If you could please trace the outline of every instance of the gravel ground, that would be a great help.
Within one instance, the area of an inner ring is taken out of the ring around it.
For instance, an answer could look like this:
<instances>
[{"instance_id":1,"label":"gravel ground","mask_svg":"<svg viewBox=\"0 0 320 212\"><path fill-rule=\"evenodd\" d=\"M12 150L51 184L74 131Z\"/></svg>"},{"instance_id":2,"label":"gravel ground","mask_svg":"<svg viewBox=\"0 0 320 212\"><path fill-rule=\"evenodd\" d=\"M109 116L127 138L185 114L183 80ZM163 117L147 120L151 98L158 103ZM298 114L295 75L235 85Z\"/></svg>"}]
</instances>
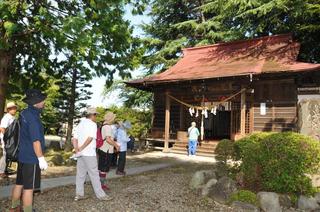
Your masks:
<instances>
[{"instance_id":1,"label":"gravel ground","mask_svg":"<svg viewBox=\"0 0 320 212\"><path fill-rule=\"evenodd\" d=\"M199 192L192 191L187 187L194 171L204 169L212 168L212 165L206 165L192 164L188 163L170 168L146 173L140 175L130 176L110 180L109 185L111 189L110 195L115 198L108 202L102 202L95 198L91 185L87 184L85 188L87 199L77 202L73 201L75 189L75 186L69 186L57 188L45 191L39 195L35 195L35 205L36 211L50 212L57 211L77 212L118 211L228 211L233 211L230 207L219 204L208 198L203 198ZM10 205L10 200L0 200L0 206L6 208Z\"/></svg>"}]
</instances>

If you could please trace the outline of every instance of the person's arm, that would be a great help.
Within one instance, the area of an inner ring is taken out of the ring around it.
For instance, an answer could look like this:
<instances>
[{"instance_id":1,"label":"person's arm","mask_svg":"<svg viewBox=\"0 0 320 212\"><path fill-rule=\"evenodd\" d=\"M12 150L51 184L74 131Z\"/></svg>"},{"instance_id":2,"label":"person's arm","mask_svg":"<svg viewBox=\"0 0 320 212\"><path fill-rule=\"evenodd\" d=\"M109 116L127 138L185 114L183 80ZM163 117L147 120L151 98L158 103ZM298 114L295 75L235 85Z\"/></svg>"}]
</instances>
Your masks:
<instances>
[{"instance_id":1,"label":"person's arm","mask_svg":"<svg viewBox=\"0 0 320 212\"><path fill-rule=\"evenodd\" d=\"M43 157L42 147L41 146L41 142L38 140L37 140L33 142L33 148L35 153L38 158L41 157Z\"/></svg>"},{"instance_id":2,"label":"person's arm","mask_svg":"<svg viewBox=\"0 0 320 212\"><path fill-rule=\"evenodd\" d=\"M118 150L120 147L112 138L113 137L107 136L106 140L108 144L112 145L113 146Z\"/></svg>"},{"instance_id":3,"label":"person's arm","mask_svg":"<svg viewBox=\"0 0 320 212\"><path fill-rule=\"evenodd\" d=\"M42 126L40 122L38 120L31 117L27 117L26 120L28 126L28 130L31 142L32 142L34 152L38 159L40 169L42 170L46 170L48 167L48 165L44 157L42 147L42 140L40 140L44 137L43 135L43 131L41 130Z\"/></svg>"},{"instance_id":4,"label":"person's arm","mask_svg":"<svg viewBox=\"0 0 320 212\"><path fill-rule=\"evenodd\" d=\"M111 145L115 147L118 150L120 147L114 140L112 136L113 134L113 132L111 126L106 125L106 127L105 125L102 129L102 135L106 137L106 142Z\"/></svg>"},{"instance_id":5,"label":"person's arm","mask_svg":"<svg viewBox=\"0 0 320 212\"><path fill-rule=\"evenodd\" d=\"M125 143L130 141L130 139L127 135L127 134L124 130L120 130L118 133L118 137L121 142Z\"/></svg>"},{"instance_id":6,"label":"person's arm","mask_svg":"<svg viewBox=\"0 0 320 212\"><path fill-rule=\"evenodd\" d=\"M8 126L7 127L8 123L7 125L8 121L6 117L6 115L1 119L0 126L0 133L4 134L5 132L5 130Z\"/></svg>"},{"instance_id":7,"label":"person's arm","mask_svg":"<svg viewBox=\"0 0 320 212\"><path fill-rule=\"evenodd\" d=\"M40 140L35 140L33 143L33 148L36 155L38 159L39 163L39 168L42 170L46 170L48 167L48 165L43 155L42 147L41 144Z\"/></svg>"},{"instance_id":8,"label":"person's arm","mask_svg":"<svg viewBox=\"0 0 320 212\"><path fill-rule=\"evenodd\" d=\"M75 138L73 138L72 141L73 146L76 154L77 153L79 152L78 140Z\"/></svg>"},{"instance_id":9,"label":"person's arm","mask_svg":"<svg viewBox=\"0 0 320 212\"><path fill-rule=\"evenodd\" d=\"M92 142L93 138L92 137L88 137L84 143L83 145L78 148L78 152L79 150L80 152L84 149Z\"/></svg>"}]
</instances>

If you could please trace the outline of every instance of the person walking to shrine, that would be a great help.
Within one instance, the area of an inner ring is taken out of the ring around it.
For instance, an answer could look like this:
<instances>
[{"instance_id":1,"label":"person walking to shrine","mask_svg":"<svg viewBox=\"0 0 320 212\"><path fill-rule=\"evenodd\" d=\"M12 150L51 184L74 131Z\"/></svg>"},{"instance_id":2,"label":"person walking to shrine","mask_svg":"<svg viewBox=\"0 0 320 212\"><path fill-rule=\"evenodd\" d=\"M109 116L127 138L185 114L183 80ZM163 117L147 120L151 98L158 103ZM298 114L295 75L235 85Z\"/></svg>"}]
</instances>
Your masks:
<instances>
[{"instance_id":1,"label":"person walking to shrine","mask_svg":"<svg viewBox=\"0 0 320 212\"><path fill-rule=\"evenodd\" d=\"M198 139L198 138L200 134L200 133L197 127L196 128L196 123L194 122L192 122L191 125L192 126L188 128L188 136L189 140L188 151L188 155L191 156L195 156L197 147Z\"/></svg>"},{"instance_id":2,"label":"person walking to shrine","mask_svg":"<svg viewBox=\"0 0 320 212\"><path fill-rule=\"evenodd\" d=\"M108 195L107 195L101 187L101 183L100 183L98 167L96 155L96 140L97 128L96 119L97 113L96 108L92 107L88 107L86 114L86 118L82 119L76 128L75 133L73 140L73 145L76 152L77 158L76 188L76 195L74 200L77 201L85 198L84 195L84 185L86 178L87 174L89 175L91 182L93 188L96 196L99 200L106 201L113 199Z\"/></svg>"},{"instance_id":3,"label":"person walking to shrine","mask_svg":"<svg viewBox=\"0 0 320 212\"><path fill-rule=\"evenodd\" d=\"M119 125L119 127L117 131L117 142L120 147L119 156L118 167L116 173L118 175L125 175L125 171L124 170L126 162L127 143L131 140L130 139L128 136L126 131L130 129L131 129L131 123L128 121L123 122L125 123L120 122Z\"/></svg>"}]
</instances>

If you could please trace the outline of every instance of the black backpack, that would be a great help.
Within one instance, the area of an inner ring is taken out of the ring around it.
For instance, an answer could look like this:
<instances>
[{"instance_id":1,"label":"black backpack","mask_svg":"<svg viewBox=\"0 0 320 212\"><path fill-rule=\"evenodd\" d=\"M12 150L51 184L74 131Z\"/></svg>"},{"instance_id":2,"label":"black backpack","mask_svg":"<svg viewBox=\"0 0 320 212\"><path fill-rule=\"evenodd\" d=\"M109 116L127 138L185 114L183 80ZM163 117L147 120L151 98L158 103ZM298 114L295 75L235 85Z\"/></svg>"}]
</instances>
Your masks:
<instances>
[{"instance_id":1,"label":"black backpack","mask_svg":"<svg viewBox=\"0 0 320 212\"><path fill-rule=\"evenodd\" d=\"M3 136L3 140L5 145L4 147L6 152L6 160L9 162L16 162L18 159L19 146L20 128L20 119L15 119L6 129Z\"/></svg>"}]
</instances>

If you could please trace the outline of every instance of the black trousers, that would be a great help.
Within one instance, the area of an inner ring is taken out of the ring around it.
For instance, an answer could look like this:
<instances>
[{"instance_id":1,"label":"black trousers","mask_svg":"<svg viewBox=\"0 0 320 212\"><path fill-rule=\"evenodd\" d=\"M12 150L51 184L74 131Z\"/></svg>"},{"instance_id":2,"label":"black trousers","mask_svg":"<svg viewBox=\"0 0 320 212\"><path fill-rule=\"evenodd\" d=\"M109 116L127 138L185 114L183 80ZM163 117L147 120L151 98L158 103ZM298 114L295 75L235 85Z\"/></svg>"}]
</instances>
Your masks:
<instances>
[{"instance_id":1,"label":"black trousers","mask_svg":"<svg viewBox=\"0 0 320 212\"><path fill-rule=\"evenodd\" d=\"M30 164L19 162L18 163L17 174L16 181L16 185L22 185L24 190L31 189L35 191L33 192L40 191L41 177L41 171L38 164Z\"/></svg>"},{"instance_id":2,"label":"black trousers","mask_svg":"<svg viewBox=\"0 0 320 212\"><path fill-rule=\"evenodd\" d=\"M112 160L113 154L110 154L103 151L99 149L98 150L98 170L101 172L109 172Z\"/></svg>"},{"instance_id":3,"label":"black trousers","mask_svg":"<svg viewBox=\"0 0 320 212\"><path fill-rule=\"evenodd\" d=\"M118 155L119 153L115 151L114 151L113 155L112 153L111 166L114 168L116 168L118 164Z\"/></svg>"},{"instance_id":4,"label":"black trousers","mask_svg":"<svg viewBox=\"0 0 320 212\"><path fill-rule=\"evenodd\" d=\"M126 161L126 151L122 151L124 152L119 152L118 168L117 170L123 172L125 167Z\"/></svg>"}]
</instances>

